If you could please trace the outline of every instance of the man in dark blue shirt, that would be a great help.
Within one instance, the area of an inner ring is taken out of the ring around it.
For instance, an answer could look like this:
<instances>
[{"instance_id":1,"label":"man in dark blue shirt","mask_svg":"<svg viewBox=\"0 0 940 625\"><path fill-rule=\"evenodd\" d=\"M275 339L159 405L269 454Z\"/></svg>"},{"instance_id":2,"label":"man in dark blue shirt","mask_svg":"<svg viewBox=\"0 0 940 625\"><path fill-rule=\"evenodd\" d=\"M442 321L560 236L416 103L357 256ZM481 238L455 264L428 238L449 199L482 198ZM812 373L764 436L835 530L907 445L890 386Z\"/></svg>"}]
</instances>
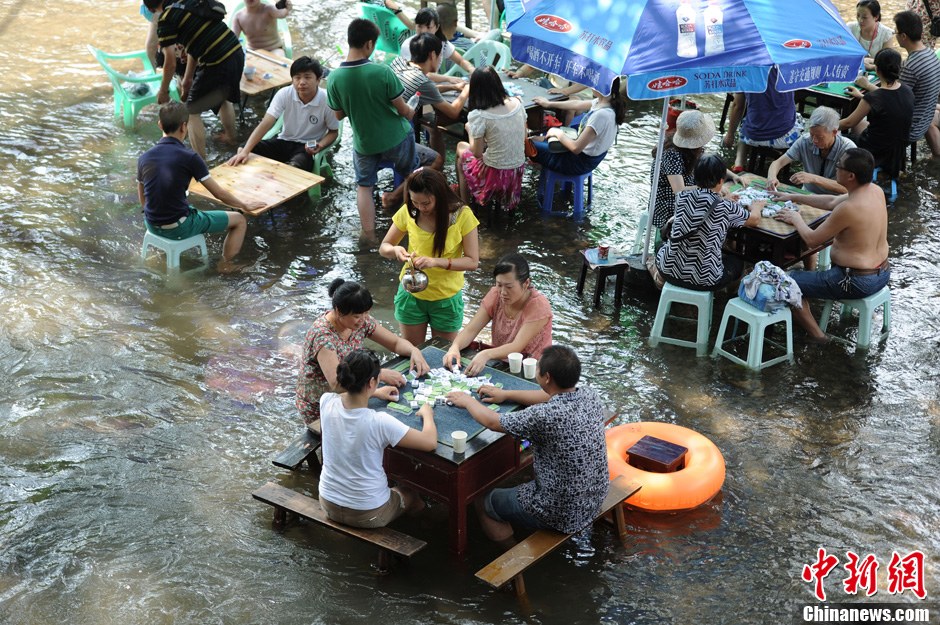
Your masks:
<instances>
[{"instance_id":1,"label":"man in dark blue shirt","mask_svg":"<svg viewBox=\"0 0 940 625\"><path fill-rule=\"evenodd\" d=\"M199 211L188 205L186 192L192 179L196 179L219 200L241 210L257 210L265 205L261 202L243 202L220 186L211 176L203 159L182 143L186 135L189 114L185 105L176 101L160 106L159 123L164 136L155 146L139 157L137 174L138 196L144 211L146 228L155 235L172 240L182 240L202 233L227 232L223 247L223 257L218 266L220 271L231 270L233 259L241 249L247 227L245 217L240 213L220 210L214 211Z\"/></svg>"}]
</instances>

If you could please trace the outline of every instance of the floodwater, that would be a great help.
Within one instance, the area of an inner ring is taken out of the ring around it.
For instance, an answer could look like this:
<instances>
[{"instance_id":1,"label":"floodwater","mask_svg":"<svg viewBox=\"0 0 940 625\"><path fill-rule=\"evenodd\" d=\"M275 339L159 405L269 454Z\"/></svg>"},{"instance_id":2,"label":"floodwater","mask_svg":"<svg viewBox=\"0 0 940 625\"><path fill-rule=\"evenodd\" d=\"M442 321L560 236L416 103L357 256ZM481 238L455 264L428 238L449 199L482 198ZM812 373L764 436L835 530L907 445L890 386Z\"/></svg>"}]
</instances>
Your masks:
<instances>
[{"instance_id":1,"label":"floodwater","mask_svg":"<svg viewBox=\"0 0 940 625\"><path fill-rule=\"evenodd\" d=\"M627 249L647 197L650 154L659 121L656 103L634 103L616 146L595 176L595 205L584 223L539 216L529 191L523 214L481 229L482 269L467 279L468 315L491 283L486 275L499 254L517 247L532 260L535 283L555 305L557 341L575 346L585 363L584 377L618 409L621 421L662 420L689 426L713 440L726 456L727 477L721 497L694 513L663 517L629 516L630 535L625 548L606 530L584 533L535 567L528 577L530 608L478 582L472 573L497 554L473 522L467 561L456 563L446 554L446 511L439 505L402 526L431 544L406 567L383 579L372 574L372 550L309 524L273 533L270 508L252 500L249 492L270 479L305 492L316 487L308 474L291 475L272 466L269 459L300 431L293 405L296 347L306 325L326 304L326 286L336 277L363 280L375 294L377 318L394 328L390 306L398 268L358 236L349 142L336 155L338 177L316 206L303 198L250 225L243 256L249 268L231 277L208 272L171 280L143 266L138 256L143 229L133 181L135 159L159 137L153 107L144 111L132 132L111 121L111 89L84 45L115 51L141 48L146 28L132 1L29 3L0 0L0 381L0 622L16 625L327 623L793 623L814 596L799 574L821 546L844 562L846 550L878 558L878 594L868 600L915 602L912 592L887 594L889 557L923 551L928 602L940 591L937 569L940 454L938 235L937 163L921 160L901 185L901 197L891 214L892 330L887 342L866 352L838 343L819 349L797 339L796 364L775 366L758 375L678 348L651 349L645 344L657 303L648 294L628 293L620 318L611 317L611 287L599 312L575 293L580 248L603 239ZM357 10L352 2L298 2L291 22L296 50L327 58ZM854 601L841 588L841 566L825 582L830 601ZM239 131L245 138L264 109L258 102ZM721 98L697 98L718 117ZM227 154L210 140L210 165Z\"/></svg>"}]
</instances>

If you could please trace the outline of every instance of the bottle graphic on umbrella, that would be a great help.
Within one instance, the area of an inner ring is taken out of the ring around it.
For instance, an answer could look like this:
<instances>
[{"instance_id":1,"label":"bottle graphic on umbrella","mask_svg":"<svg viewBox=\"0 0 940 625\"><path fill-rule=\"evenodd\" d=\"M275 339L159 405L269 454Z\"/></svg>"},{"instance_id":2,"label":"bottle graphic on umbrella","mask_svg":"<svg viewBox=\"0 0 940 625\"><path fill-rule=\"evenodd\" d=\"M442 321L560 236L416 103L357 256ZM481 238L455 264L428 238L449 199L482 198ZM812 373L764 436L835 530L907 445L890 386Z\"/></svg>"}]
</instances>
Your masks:
<instances>
[{"instance_id":1,"label":"bottle graphic on umbrella","mask_svg":"<svg viewBox=\"0 0 940 625\"><path fill-rule=\"evenodd\" d=\"M677 46L677 55L681 57L690 58L694 58L698 56L695 28L696 22L696 12L691 3L691 0L682 0L676 12L678 37Z\"/></svg>"},{"instance_id":2,"label":"bottle graphic on umbrella","mask_svg":"<svg viewBox=\"0 0 940 625\"><path fill-rule=\"evenodd\" d=\"M708 7L704 10L705 32L705 56L717 54L724 52L723 13L720 4L720 0L709 0Z\"/></svg>"}]
</instances>

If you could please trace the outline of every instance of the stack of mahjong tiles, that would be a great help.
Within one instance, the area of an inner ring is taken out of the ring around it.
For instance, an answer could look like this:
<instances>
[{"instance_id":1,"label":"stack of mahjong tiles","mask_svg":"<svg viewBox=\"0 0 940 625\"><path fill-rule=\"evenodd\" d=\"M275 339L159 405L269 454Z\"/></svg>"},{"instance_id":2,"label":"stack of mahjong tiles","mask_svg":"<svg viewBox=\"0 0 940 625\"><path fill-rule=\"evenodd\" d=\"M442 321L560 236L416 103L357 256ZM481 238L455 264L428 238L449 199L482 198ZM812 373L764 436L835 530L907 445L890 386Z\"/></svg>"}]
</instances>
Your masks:
<instances>
[{"instance_id":1,"label":"stack of mahjong tiles","mask_svg":"<svg viewBox=\"0 0 940 625\"><path fill-rule=\"evenodd\" d=\"M435 368L422 378L417 377L414 370L405 375L406 389L401 394L401 403L391 402L386 407L407 414L418 409L423 405L427 403L434 405L454 405L446 399L447 394L454 391L470 394L486 384L490 384L492 376L488 374L474 377L463 375L459 370L451 371L445 368ZM499 405L491 404L488 408L499 411ZM502 383L496 383L495 386L502 388Z\"/></svg>"},{"instance_id":2,"label":"stack of mahjong tiles","mask_svg":"<svg viewBox=\"0 0 940 625\"><path fill-rule=\"evenodd\" d=\"M763 200L767 202L766 206L761 211L762 217L773 218L783 209L799 210L799 206L791 201L781 202L777 201L775 197L765 190L757 187L748 187L735 192L738 197L738 201L743 205L749 207L753 201Z\"/></svg>"}]
</instances>

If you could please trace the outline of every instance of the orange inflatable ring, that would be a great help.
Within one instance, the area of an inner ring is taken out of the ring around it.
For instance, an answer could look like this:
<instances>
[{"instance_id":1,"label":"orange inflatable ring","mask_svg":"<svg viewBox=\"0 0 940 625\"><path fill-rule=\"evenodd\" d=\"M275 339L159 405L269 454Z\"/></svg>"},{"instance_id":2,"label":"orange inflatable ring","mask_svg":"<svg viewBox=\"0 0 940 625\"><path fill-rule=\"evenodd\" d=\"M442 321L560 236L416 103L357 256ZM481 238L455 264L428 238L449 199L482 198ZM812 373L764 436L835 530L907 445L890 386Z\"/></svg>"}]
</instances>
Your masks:
<instances>
[{"instance_id":1,"label":"orange inflatable ring","mask_svg":"<svg viewBox=\"0 0 940 625\"><path fill-rule=\"evenodd\" d=\"M642 484L642 488L625 503L629 506L649 512L671 512L693 509L712 499L721 489L725 476L725 462L719 449L706 437L690 429L673 424L657 422L642 422L619 425L606 431L606 440L609 472L612 480L621 474ZM684 469L671 473L653 473L627 464L627 451L646 434L688 448Z\"/></svg>"}]
</instances>

